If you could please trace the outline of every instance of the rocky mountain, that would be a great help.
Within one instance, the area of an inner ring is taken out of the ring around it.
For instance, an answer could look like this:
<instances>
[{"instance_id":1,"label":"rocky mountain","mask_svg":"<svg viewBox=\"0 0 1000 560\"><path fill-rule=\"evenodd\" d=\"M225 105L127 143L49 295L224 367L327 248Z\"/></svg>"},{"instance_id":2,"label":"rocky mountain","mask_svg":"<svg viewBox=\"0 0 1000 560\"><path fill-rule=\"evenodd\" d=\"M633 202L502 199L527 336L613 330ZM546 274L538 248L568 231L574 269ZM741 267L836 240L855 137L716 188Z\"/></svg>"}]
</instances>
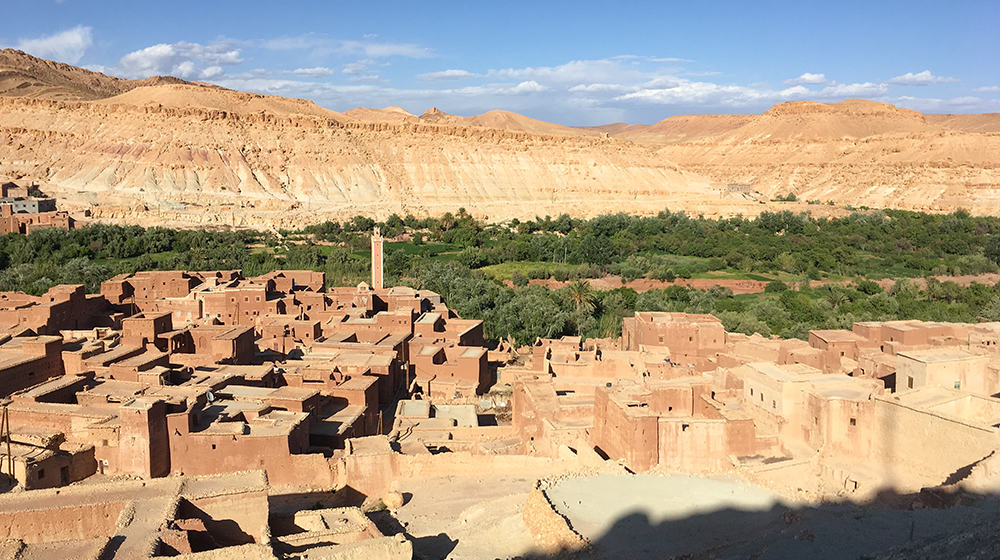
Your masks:
<instances>
[{"instance_id":1,"label":"rocky mountain","mask_svg":"<svg viewBox=\"0 0 1000 560\"><path fill-rule=\"evenodd\" d=\"M649 126L623 124L581 128L548 123L502 110L465 118L432 109L418 117L398 107L333 112L308 101L234 91L170 78L124 80L8 50L0 52L0 176L38 182L66 208L106 220L178 225L293 226L362 213L383 217L390 213L437 214L463 207L475 215L495 219L564 213L587 216L616 211L655 213L667 207L711 216L755 213L772 208L771 197L793 191L802 198L845 204L943 210L965 207L979 213L1000 213L999 134L996 115L926 115L867 100L830 104L803 102L781 104L760 115L700 115L673 117ZM834 207L802 204L777 207L833 213Z\"/></svg>"}]
</instances>

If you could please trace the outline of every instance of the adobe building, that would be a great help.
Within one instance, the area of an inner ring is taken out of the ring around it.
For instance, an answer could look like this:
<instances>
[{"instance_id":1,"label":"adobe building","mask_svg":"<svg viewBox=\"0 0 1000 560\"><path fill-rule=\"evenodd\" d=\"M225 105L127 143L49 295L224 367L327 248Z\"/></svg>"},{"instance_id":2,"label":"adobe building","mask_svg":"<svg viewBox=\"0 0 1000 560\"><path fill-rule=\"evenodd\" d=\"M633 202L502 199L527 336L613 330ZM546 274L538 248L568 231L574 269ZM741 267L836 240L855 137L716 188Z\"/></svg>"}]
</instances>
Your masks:
<instances>
[{"instance_id":1,"label":"adobe building","mask_svg":"<svg viewBox=\"0 0 1000 560\"><path fill-rule=\"evenodd\" d=\"M487 349L480 347L471 347L455 345L423 345L415 350L411 344L410 357L413 368L415 389L433 398L448 399L482 394L491 384L488 362Z\"/></svg>"},{"instance_id":2,"label":"adobe building","mask_svg":"<svg viewBox=\"0 0 1000 560\"><path fill-rule=\"evenodd\" d=\"M737 408L731 408L713 399L710 380L692 377L688 379L650 380L643 383L622 382L598 388L595 395L594 424L590 432L590 441L599 452L613 459L622 459L633 471L645 471L657 466L694 472L722 470L730 465L730 455L752 455L762 448L757 439L752 418Z\"/></svg>"},{"instance_id":3,"label":"adobe building","mask_svg":"<svg viewBox=\"0 0 1000 560\"><path fill-rule=\"evenodd\" d=\"M52 378L61 376L64 372L61 353L62 347L62 338L57 336L10 337L9 335L0 338L0 391L5 396L38 384Z\"/></svg>"},{"instance_id":4,"label":"adobe building","mask_svg":"<svg viewBox=\"0 0 1000 560\"><path fill-rule=\"evenodd\" d=\"M671 351L673 360L679 363L690 364L705 369L715 369L707 362L716 354L726 349L726 332L718 319L710 315L652 312L636 312L634 316L623 318L622 345L623 350L637 351L644 347L667 346Z\"/></svg>"},{"instance_id":5,"label":"adobe building","mask_svg":"<svg viewBox=\"0 0 1000 560\"><path fill-rule=\"evenodd\" d=\"M989 370L990 355L977 354L958 348L929 348L931 349L902 350L897 352L896 373L896 392L927 386L931 386L960 389L983 396L991 396L1000 393L1000 378L996 378L996 372Z\"/></svg>"},{"instance_id":6,"label":"adobe building","mask_svg":"<svg viewBox=\"0 0 1000 560\"><path fill-rule=\"evenodd\" d=\"M38 334L57 334L63 330L89 329L98 326L116 326L122 315L111 312L105 299L101 296L90 295L86 293L83 285L57 285L41 296L33 296L18 292L0 292L0 332L18 334L28 331Z\"/></svg>"},{"instance_id":7,"label":"adobe building","mask_svg":"<svg viewBox=\"0 0 1000 560\"><path fill-rule=\"evenodd\" d=\"M0 233L5 234L17 233L27 234L40 229L49 228L69 229L73 227L73 221L67 213L56 210L56 201L52 198L30 197L26 187L21 187L13 183L4 183L0 188Z\"/></svg>"}]
</instances>

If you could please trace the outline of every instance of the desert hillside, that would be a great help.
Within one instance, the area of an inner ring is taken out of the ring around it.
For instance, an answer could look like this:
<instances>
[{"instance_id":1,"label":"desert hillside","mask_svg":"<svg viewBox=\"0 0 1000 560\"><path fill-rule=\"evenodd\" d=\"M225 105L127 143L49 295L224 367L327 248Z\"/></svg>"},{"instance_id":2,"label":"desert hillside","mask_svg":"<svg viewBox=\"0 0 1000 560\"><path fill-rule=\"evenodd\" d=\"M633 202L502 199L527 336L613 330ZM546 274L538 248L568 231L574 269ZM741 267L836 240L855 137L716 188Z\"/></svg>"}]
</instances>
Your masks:
<instances>
[{"instance_id":1,"label":"desert hillside","mask_svg":"<svg viewBox=\"0 0 1000 560\"><path fill-rule=\"evenodd\" d=\"M139 80L130 80L112 77L71 65L40 59L14 49L0 49L0 96L36 98L54 100L91 100L104 98L120 94L140 86L189 83L177 78L160 76Z\"/></svg>"},{"instance_id":2,"label":"desert hillside","mask_svg":"<svg viewBox=\"0 0 1000 560\"><path fill-rule=\"evenodd\" d=\"M989 130L995 121L988 115L928 115L872 101L850 100L838 103L791 102L775 106L763 114L735 117L708 135L701 132L716 125L716 117L695 118L683 129L690 136L683 138L676 129L659 136L647 133L635 140L662 145L660 153L681 166L722 183L747 185L768 197L793 192L801 199L845 204L941 211L965 208L978 213L1000 214L1000 134ZM669 119L650 128L663 126Z\"/></svg>"},{"instance_id":3,"label":"desert hillside","mask_svg":"<svg viewBox=\"0 0 1000 560\"><path fill-rule=\"evenodd\" d=\"M389 213L438 214L464 207L477 216L502 219L568 212L581 216L611 211L654 213L668 207L720 215L756 210L757 202L681 169L657 152L657 148L579 132L500 110L469 118L434 113L418 118L397 107L332 112L307 101L233 91L202 84L172 82L144 85L34 59L36 68L21 71L61 84L76 78L95 85L72 101L64 94L45 93L40 84L32 96L0 97L0 175L42 183L46 192L61 198L60 206L103 219L136 223L219 224L254 227L301 225L328 218L340 219L362 213L385 217ZM19 67L31 67L28 55L18 54Z\"/></svg>"},{"instance_id":4,"label":"desert hillside","mask_svg":"<svg viewBox=\"0 0 1000 560\"><path fill-rule=\"evenodd\" d=\"M479 217L502 219L568 212L582 217L613 211L654 213L668 207L712 216L755 213L772 208L831 212L830 206L771 204L772 196L793 191L803 200L930 210L967 208L977 213L1000 213L1000 136L997 115L926 115L880 103L853 100L832 104L797 102L778 105L760 115L695 115L672 117L648 126L621 123L602 127L566 127L499 110L465 118L432 109L418 117L399 107L334 112L303 100L241 92L169 78L123 80L7 50L0 52L0 176L38 182L66 208L107 220L181 225L220 224L255 227L291 226L364 213L382 217L390 213L437 214L463 207Z\"/></svg>"}]
</instances>

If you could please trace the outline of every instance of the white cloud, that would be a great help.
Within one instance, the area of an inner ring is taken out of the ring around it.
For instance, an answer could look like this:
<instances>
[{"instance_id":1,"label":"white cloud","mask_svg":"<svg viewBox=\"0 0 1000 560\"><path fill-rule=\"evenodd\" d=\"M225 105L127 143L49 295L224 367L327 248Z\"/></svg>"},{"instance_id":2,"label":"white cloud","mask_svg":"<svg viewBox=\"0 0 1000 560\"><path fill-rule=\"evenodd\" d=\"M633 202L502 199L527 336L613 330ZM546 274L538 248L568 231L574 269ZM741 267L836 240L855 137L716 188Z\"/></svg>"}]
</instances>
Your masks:
<instances>
[{"instance_id":1,"label":"white cloud","mask_svg":"<svg viewBox=\"0 0 1000 560\"><path fill-rule=\"evenodd\" d=\"M665 105L698 104L716 104L730 106L743 106L756 101L760 101L767 96L755 89L742 86L730 85L723 85L707 82L695 82L681 79L677 79L672 82L661 87L643 88L614 98L618 101L637 101ZM772 97L779 97L776 92Z\"/></svg>"},{"instance_id":2,"label":"white cloud","mask_svg":"<svg viewBox=\"0 0 1000 560\"><path fill-rule=\"evenodd\" d=\"M819 84L825 83L828 81L824 73L812 73L806 72L796 78L789 79L784 82L787 85Z\"/></svg>"},{"instance_id":3,"label":"white cloud","mask_svg":"<svg viewBox=\"0 0 1000 560\"><path fill-rule=\"evenodd\" d=\"M76 64L81 60L86 51L92 44L92 28L85 26L77 26L70 29L46 36L28 39L22 39L16 44L16 48L38 57L54 60L71 64Z\"/></svg>"},{"instance_id":4,"label":"white cloud","mask_svg":"<svg viewBox=\"0 0 1000 560\"><path fill-rule=\"evenodd\" d=\"M470 78L478 75L463 69L448 69L446 70L426 73L418 75L418 78L425 80L444 80Z\"/></svg>"},{"instance_id":5,"label":"white cloud","mask_svg":"<svg viewBox=\"0 0 1000 560\"><path fill-rule=\"evenodd\" d=\"M828 86L817 92L817 98L866 97L870 97L884 95L888 93L888 85L884 83L865 82L861 83L844 84L832 83Z\"/></svg>"},{"instance_id":6,"label":"white cloud","mask_svg":"<svg viewBox=\"0 0 1000 560\"><path fill-rule=\"evenodd\" d=\"M175 66L172 73L180 77L185 78L189 77L195 73L195 66L193 61L189 60L185 60Z\"/></svg>"},{"instance_id":7,"label":"white cloud","mask_svg":"<svg viewBox=\"0 0 1000 560\"><path fill-rule=\"evenodd\" d=\"M496 69L489 70L485 75L491 78L510 79L532 79L544 82L565 83L585 83L589 82L620 83L648 78L649 74L630 65L626 67L622 64L623 60L619 59L576 60L557 66L548 66Z\"/></svg>"},{"instance_id":8,"label":"white cloud","mask_svg":"<svg viewBox=\"0 0 1000 560\"><path fill-rule=\"evenodd\" d=\"M404 57L409 58L427 58L433 55L432 49L412 43L395 43L374 41L374 36L365 35L366 41L332 39L322 35L311 33L298 36L271 39L263 42L261 46L271 50L301 50L310 51L314 57L323 57L336 54L343 55L361 55L372 58Z\"/></svg>"},{"instance_id":9,"label":"white cloud","mask_svg":"<svg viewBox=\"0 0 1000 560\"><path fill-rule=\"evenodd\" d=\"M366 73L374 61L368 60L361 60L347 64L346 64L342 70L343 73L349 75L360 75Z\"/></svg>"},{"instance_id":10,"label":"white cloud","mask_svg":"<svg viewBox=\"0 0 1000 560\"><path fill-rule=\"evenodd\" d=\"M974 96L962 96L951 98L923 98L908 96L880 98L881 101L926 113L957 113L980 112L995 112L1000 111L1000 99L984 99Z\"/></svg>"},{"instance_id":11,"label":"white cloud","mask_svg":"<svg viewBox=\"0 0 1000 560\"><path fill-rule=\"evenodd\" d=\"M780 91L780 95L785 98L805 98L814 95L814 92L802 85L796 85Z\"/></svg>"},{"instance_id":12,"label":"white cloud","mask_svg":"<svg viewBox=\"0 0 1000 560\"><path fill-rule=\"evenodd\" d=\"M533 93L545 91L549 89L549 88L533 80L521 82L509 90L512 94Z\"/></svg>"},{"instance_id":13,"label":"white cloud","mask_svg":"<svg viewBox=\"0 0 1000 560\"><path fill-rule=\"evenodd\" d=\"M220 71L223 66L241 64L243 60L239 49L235 48L228 42L219 42L207 45L185 42L168 44L157 44L127 54L120 59L118 71L127 77L140 78L166 74L179 76L185 78L195 75L201 66L206 66L204 70L217 76L221 73L211 68L218 67Z\"/></svg>"},{"instance_id":14,"label":"white cloud","mask_svg":"<svg viewBox=\"0 0 1000 560\"><path fill-rule=\"evenodd\" d=\"M432 54L432 50L426 47L414 44L384 43L369 41L341 41L340 45L343 52L348 53L356 53L375 58L391 57L395 56L411 58L429 58Z\"/></svg>"},{"instance_id":15,"label":"white cloud","mask_svg":"<svg viewBox=\"0 0 1000 560\"><path fill-rule=\"evenodd\" d=\"M686 63L693 62L693 60L684 58L674 57L654 57L647 59L653 62L657 62L661 63L666 62L675 62Z\"/></svg>"},{"instance_id":16,"label":"white cloud","mask_svg":"<svg viewBox=\"0 0 1000 560\"><path fill-rule=\"evenodd\" d=\"M349 81L356 82L377 82L382 81L380 76L377 74L365 74L363 75L355 75L348 78Z\"/></svg>"},{"instance_id":17,"label":"white cloud","mask_svg":"<svg viewBox=\"0 0 1000 560\"><path fill-rule=\"evenodd\" d=\"M976 87L973 91L981 93L1000 93L1000 86L984 86L980 87Z\"/></svg>"},{"instance_id":18,"label":"white cloud","mask_svg":"<svg viewBox=\"0 0 1000 560\"><path fill-rule=\"evenodd\" d=\"M309 68L298 68L291 71L292 74L296 75L313 77L324 76L329 76L335 74L335 71L326 67L311 67Z\"/></svg>"},{"instance_id":19,"label":"white cloud","mask_svg":"<svg viewBox=\"0 0 1000 560\"><path fill-rule=\"evenodd\" d=\"M580 84L570 87L568 91L575 93L579 93L584 92L588 93L611 92L622 92L632 90L635 88L621 84L609 83L592 83L590 84Z\"/></svg>"},{"instance_id":20,"label":"white cloud","mask_svg":"<svg viewBox=\"0 0 1000 560\"><path fill-rule=\"evenodd\" d=\"M211 66L204 69L200 72L199 77L203 79L209 79L217 77L224 73L223 67L216 65L215 66Z\"/></svg>"},{"instance_id":21,"label":"white cloud","mask_svg":"<svg viewBox=\"0 0 1000 560\"><path fill-rule=\"evenodd\" d=\"M891 84L921 86L941 83L958 82L956 78L950 77L936 76L932 74L930 70L926 70L916 73L908 73L891 78L888 82Z\"/></svg>"}]
</instances>

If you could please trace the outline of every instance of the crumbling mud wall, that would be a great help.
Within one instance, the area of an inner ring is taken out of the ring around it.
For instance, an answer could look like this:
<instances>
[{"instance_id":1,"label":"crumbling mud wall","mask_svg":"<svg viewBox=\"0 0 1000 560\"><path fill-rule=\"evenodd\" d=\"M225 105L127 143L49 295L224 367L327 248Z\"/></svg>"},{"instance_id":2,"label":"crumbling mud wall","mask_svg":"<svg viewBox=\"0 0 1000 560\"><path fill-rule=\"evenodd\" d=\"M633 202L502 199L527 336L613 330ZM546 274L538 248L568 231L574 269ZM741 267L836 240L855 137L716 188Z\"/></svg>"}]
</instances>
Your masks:
<instances>
[{"instance_id":1,"label":"crumbling mud wall","mask_svg":"<svg viewBox=\"0 0 1000 560\"><path fill-rule=\"evenodd\" d=\"M109 536L115 534L120 516L128 502L115 501L106 503L90 504L72 507L6 512L0 513L0 540L20 540L26 543L40 543L71 540L83 540Z\"/></svg>"}]
</instances>

